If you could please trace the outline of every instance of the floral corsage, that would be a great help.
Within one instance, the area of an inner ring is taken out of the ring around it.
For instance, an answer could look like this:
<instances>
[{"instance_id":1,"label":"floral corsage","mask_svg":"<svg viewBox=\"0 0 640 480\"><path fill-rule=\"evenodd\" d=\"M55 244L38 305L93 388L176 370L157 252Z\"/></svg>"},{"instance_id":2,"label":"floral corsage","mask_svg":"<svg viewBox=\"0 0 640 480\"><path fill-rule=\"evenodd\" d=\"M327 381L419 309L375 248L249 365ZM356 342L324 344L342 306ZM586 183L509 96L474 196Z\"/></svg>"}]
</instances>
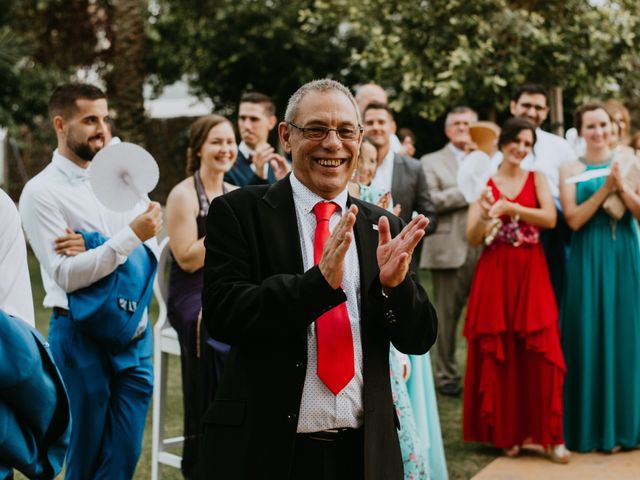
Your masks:
<instances>
[{"instance_id":1,"label":"floral corsage","mask_svg":"<svg viewBox=\"0 0 640 480\"><path fill-rule=\"evenodd\" d=\"M539 243L539 230L536 226L526 223L519 223L519 216L515 216L510 218L505 222L499 220L491 225L490 229L485 238L485 243L487 246L498 243L508 244L517 247L523 245L531 245Z\"/></svg>"}]
</instances>

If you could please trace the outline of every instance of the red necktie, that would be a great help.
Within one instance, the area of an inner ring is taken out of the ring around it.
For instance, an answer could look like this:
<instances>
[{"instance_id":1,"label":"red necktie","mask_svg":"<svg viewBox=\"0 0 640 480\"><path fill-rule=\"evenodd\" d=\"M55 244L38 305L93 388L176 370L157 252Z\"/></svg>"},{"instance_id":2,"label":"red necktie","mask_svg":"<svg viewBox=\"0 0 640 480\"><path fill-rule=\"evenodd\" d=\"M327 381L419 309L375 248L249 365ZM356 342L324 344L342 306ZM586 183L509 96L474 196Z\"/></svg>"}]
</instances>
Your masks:
<instances>
[{"instance_id":1,"label":"red necktie","mask_svg":"<svg viewBox=\"0 0 640 480\"><path fill-rule=\"evenodd\" d=\"M317 353L317 375L336 396L354 376L354 361L353 342L349 318L345 302L341 303L316 319ZM314 263L318 264L322 257L324 245L329 236L329 220L337 208L337 204L330 202L318 202L314 208L317 223L314 238Z\"/></svg>"}]
</instances>

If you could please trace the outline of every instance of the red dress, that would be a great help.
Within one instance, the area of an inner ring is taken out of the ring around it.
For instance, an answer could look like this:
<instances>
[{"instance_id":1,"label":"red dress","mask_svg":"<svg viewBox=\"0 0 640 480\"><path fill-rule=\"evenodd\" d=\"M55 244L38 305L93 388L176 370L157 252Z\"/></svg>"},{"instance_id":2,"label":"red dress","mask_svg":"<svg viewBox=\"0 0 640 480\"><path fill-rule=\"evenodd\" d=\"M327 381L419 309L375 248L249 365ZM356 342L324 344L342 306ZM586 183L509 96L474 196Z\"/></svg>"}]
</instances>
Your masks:
<instances>
[{"instance_id":1,"label":"red dress","mask_svg":"<svg viewBox=\"0 0 640 480\"><path fill-rule=\"evenodd\" d=\"M477 265L468 301L464 334L468 342L467 365L465 378L463 428L464 440L490 443L501 449L523 444L524 440L545 446L564 443L562 424L562 389L566 369L560 343L557 307L542 247L538 242L536 227L522 222L515 223L505 216L503 226L493 243L484 250ZM521 191L513 201L528 207L537 207L534 173L530 173ZM489 183L495 199L503 197L491 179Z\"/></svg>"}]
</instances>

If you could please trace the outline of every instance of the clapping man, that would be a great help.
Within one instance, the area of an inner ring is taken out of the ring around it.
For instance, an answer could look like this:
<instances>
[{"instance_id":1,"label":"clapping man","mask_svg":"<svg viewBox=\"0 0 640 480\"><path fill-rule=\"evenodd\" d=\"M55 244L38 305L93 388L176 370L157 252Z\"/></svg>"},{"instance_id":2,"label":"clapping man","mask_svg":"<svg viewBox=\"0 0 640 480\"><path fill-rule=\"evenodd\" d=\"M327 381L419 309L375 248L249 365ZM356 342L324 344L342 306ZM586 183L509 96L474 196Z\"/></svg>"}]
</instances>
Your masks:
<instances>
[{"instance_id":1,"label":"clapping man","mask_svg":"<svg viewBox=\"0 0 640 480\"><path fill-rule=\"evenodd\" d=\"M205 428L200 478L339 480L397 480L404 479L389 378L389 341L405 353L424 354L435 340L436 313L408 265L429 221L420 214L403 227L401 220L386 211L348 196L347 184L355 168L363 132L355 100L347 88L333 80L319 80L303 85L289 100L284 122L279 123L280 139L293 160L293 173L273 185L240 189L213 200L207 221L203 319L212 337L232 345L229 359L215 398L204 418Z\"/></svg>"}]
</instances>

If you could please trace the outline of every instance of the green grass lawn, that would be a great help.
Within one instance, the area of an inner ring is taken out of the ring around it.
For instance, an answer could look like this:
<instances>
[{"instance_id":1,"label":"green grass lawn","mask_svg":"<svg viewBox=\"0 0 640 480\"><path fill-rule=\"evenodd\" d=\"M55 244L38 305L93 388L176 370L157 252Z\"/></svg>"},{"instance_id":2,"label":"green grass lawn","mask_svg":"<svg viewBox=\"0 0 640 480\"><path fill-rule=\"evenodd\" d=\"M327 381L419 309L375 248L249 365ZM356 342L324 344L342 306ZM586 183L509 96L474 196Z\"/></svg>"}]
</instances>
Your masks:
<instances>
[{"instance_id":1,"label":"green grass lawn","mask_svg":"<svg viewBox=\"0 0 640 480\"><path fill-rule=\"evenodd\" d=\"M438 396L439 411L450 480L467 480L495 458L499 454L499 450L476 444L462 442L462 424L461 419L462 399ZM165 424L168 436L179 436L182 430L182 411L180 365L178 358L172 358L169 363L168 397L167 414ZM33 254L29 250L29 262L36 315L36 323L38 330L46 336L48 332L50 311L41 307L44 294L38 264ZM151 409L150 407L145 430L142 453L134 478L138 480L148 480L151 474ZM182 477L176 469L161 466L162 480L180 480ZM459 364L464 368L466 356L466 341L461 337L458 346L457 356ZM421 282L431 294L431 281L428 272L421 272ZM151 309L151 319L157 318L157 305L153 303ZM26 478L18 474L16 478L21 480Z\"/></svg>"}]
</instances>

